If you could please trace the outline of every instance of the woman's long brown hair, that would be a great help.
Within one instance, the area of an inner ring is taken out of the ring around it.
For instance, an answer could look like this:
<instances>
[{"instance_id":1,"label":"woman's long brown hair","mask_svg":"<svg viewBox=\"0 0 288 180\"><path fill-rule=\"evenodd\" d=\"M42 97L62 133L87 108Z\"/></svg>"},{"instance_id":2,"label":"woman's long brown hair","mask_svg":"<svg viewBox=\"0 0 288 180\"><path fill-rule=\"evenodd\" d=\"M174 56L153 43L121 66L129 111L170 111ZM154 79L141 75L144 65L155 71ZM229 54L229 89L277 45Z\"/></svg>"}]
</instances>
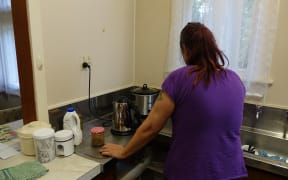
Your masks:
<instances>
[{"instance_id":1,"label":"woman's long brown hair","mask_svg":"<svg viewBox=\"0 0 288 180\"><path fill-rule=\"evenodd\" d=\"M200 23L188 23L181 32L180 41L180 46L183 54L184 46L189 56L185 64L194 66L188 71L191 73L198 72L193 82L193 87L196 87L203 78L204 81L204 87L208 87L214 75L217 79L221 71L224 71L226 74L224 67L225 63L224 58L228 61L227 57L225 55L218 47L215 39L211 31L207 27Z\"/></svg>"}]
</instances>

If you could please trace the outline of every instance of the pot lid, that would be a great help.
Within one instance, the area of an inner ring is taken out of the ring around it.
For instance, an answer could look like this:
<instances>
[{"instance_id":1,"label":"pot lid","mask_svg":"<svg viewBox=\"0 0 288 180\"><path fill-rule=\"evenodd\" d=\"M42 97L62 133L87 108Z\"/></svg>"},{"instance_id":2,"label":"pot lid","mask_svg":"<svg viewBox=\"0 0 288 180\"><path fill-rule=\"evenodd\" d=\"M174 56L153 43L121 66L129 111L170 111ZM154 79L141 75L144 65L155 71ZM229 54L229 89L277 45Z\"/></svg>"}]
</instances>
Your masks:
<instances>
[{"instance_id":1,"label":"pot lid","mask_svg":"<svg viewBox=\"0 0 288 180\"><path fill-rule=\"evenodd\" d=\"M43 128L50 128L51 126L51 125L45 122L41 121L33 121L25 125L21 128L17 130L17 133L19 137L24 138L32 138L32 133L38 129Z\"/></svg>"},{"instance_id":2,"label":"pot lid","mask_svg":"<svg viewBox=\"0 0 288 180\"><path fill-rule=\"evenodd\" d=\"M148 88L147 84L143 84L143 86L138 88L135 88L133 91L132 89L133 93L141 95L150 95L159 93L160 90L153 88Z\"/></svg>"},{"instance_id":3,"label":"pot lid","mask_svg":"<svg viewBox=\"0 0 288 180\"><path fill-rule=\"evenodd\" d=\"M66 141L71 139L72 137L73 139L73 134L72 130L59 130L61 131L57 131L55 134L55 141Z\"/></svg>"},{"instance_id":4,"label":"pot lid","mask_svg":"<svg viewBox=\"0 0 288 180\"><path fill-rule=\"evenodd\" d=\"M48 138L54 137L55 133L54 129L50 128L41 128L37 130L35 130L32 134L33 138L38 140L42 140Z\"/></svg>"}]
</instances>

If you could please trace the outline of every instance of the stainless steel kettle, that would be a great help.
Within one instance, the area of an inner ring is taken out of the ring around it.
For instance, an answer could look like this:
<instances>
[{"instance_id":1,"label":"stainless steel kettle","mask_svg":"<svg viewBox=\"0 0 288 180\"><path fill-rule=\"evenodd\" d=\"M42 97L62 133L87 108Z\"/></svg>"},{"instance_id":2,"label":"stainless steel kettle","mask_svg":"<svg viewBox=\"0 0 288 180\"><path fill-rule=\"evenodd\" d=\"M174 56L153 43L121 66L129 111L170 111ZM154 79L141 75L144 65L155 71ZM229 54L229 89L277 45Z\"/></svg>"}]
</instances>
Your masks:
<instances>
[{"instance_id":1,"label":"stainless steel kettle","mask_svg":"<svg viewBox=\"0 0 288 180\"><path fill-rule=\"evenodd\" d=\"M113 113L112 124L111 133L117 135L129 135L133 134L139 125L139 118L138 114L139 114L135 106L130 101L127 97L121 97L117 99L117 100L113 102Z\"/></svg>"}]
</instances>

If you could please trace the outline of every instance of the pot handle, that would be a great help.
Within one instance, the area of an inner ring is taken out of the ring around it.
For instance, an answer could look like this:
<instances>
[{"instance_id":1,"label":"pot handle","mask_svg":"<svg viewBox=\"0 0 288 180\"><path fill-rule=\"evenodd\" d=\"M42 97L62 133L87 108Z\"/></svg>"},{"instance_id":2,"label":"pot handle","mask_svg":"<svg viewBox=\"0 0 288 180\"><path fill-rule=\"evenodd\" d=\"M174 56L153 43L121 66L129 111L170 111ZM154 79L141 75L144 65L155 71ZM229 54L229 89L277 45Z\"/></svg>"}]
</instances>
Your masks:
<instances>
[{"instance_id":1,"label":"pot handle","mask_svg":"<svg viewBox=\"0 0 288 180\"><path fill-rule=\"evenodd\" d=\"M142 89L147 90L148 89L147 84L143 84L143 85Z\"/></svg>"}]
</instances>

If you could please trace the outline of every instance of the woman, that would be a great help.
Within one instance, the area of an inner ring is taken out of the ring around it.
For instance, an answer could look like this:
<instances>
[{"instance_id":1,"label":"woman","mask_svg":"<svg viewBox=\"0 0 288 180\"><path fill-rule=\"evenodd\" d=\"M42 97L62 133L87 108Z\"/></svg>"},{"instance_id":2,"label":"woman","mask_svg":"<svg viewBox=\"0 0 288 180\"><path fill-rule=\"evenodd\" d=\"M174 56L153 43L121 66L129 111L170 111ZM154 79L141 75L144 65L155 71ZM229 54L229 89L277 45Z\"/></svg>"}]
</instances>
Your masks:
<instances>
[{"instance_id":1,"label":"woman","mask_svg":"<svg viewBox=\"0 0 288 180\"><path fill-rule=\"evenodd\" d=\"M129 143L125 147L113 144L107 144L102 147L100 151L103 155L106 155L121 159L125 158L137 151L154 138L163 127L170 116L173 124L172 136L172 140L165 164L165 178L170 179L193 179L197 180L206 179L217 180L236 179L247 176L245 165L241 148L240 135L240 128L242 123L245 89L239 77L232 71L224 68L225 61L224 60L225 56L218 48L214 37L210 30L202 24L198 23L188 23L181 32L180 41L180 45L183 58L187 66L178 69L171 73L162 85L162 91L154 105L152 110L147 118L137 130Z\"/></svg>"}]
</instances>

